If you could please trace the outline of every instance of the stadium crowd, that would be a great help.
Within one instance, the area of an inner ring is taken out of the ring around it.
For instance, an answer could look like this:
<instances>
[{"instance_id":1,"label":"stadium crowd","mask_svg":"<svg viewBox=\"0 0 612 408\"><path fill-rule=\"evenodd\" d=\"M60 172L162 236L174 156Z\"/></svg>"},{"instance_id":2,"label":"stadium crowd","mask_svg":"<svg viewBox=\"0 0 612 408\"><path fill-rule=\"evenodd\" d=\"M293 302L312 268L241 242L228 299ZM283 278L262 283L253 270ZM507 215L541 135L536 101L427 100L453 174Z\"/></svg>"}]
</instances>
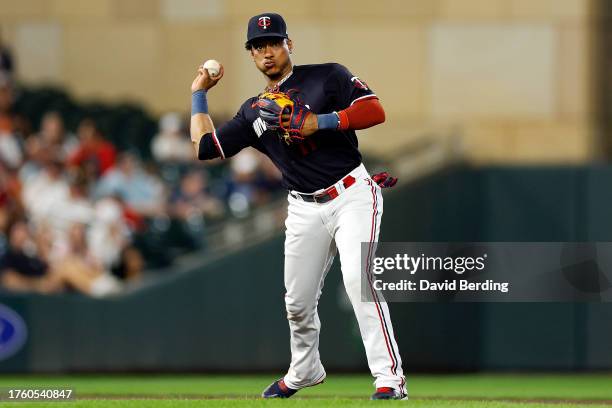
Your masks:
<instances>
[{"instance_id":1,"label":"stadium crowd","mask_svg":"<svg viewBox=\"0 0 612 408\"><path fill-rule=\"evenodd\" d=\"M15 101L19 93L13 79L13 60L0 73L0 285L4 290L49 293L72 291L96 297L102 297L120 292L127 282L140 279L145 268L169 265L177 254L204 247L206 226L233 217L245 217L253 207L267 202L281 190L279 173L267 158L250 148L230 160L205 164L197 161L187 131L187 118L177 113L166 113L160 120L156 135L144 135L150 140L149 151L144 152L129 145L119 147L103 131L94 116L81 116L71 132L61 111L45 110L39 120L25 116L15 109Z\"/></svg>"}]
</instances>

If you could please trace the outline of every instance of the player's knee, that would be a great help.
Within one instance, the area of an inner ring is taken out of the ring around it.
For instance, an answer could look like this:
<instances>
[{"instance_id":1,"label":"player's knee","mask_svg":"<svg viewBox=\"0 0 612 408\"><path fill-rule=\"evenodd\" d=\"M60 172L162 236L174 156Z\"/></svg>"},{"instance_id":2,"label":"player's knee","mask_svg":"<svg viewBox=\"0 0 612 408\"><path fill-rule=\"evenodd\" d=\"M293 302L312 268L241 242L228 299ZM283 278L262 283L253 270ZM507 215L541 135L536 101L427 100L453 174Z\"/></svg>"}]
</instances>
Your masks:
<instances>
[{"instance_id":1,"label":"player's knee","mask_svg":"<svg viewBox=\"0 0 612 408\"><path fill-rule=\"evenodd\" d=\"M292 301L288 299L286 300L286 304L287 320L297 322L304 320L309 317L311 313L312 307L310 307L303 302L296 301Z\"/></svg>"},{"instance_id":2,"label":"player's knee","mask_svg":"<svg viewBox=\"0 0 612 408\"><path fill-rule=\"evenodd\" d=\"M358 274L345 274L343 277L344 284L347 294L352 301L354 297L359 297L361 292L362 286L362 277Z\"/></svg>"}]
</instances>

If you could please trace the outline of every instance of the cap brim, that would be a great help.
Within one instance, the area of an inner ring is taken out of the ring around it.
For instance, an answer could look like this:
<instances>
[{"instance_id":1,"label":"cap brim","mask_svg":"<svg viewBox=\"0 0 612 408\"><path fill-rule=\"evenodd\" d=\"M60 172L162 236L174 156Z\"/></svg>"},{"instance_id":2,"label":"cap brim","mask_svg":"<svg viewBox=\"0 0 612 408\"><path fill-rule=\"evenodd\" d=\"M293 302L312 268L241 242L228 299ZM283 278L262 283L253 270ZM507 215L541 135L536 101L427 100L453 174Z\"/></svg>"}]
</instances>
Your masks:
<instances>
[{"instance_id":1,"label":"cap brim","mask_svg":"<svg viewBox=\"0 0 612 408\"><path fill-rule=\"evenodd\" d=\"M252 38L248 39L246 43L248 44L252 42L254 40L262 38L288 38L288 36L276 33L263 33L253 36Z\"/></svg>"}]
</instances>

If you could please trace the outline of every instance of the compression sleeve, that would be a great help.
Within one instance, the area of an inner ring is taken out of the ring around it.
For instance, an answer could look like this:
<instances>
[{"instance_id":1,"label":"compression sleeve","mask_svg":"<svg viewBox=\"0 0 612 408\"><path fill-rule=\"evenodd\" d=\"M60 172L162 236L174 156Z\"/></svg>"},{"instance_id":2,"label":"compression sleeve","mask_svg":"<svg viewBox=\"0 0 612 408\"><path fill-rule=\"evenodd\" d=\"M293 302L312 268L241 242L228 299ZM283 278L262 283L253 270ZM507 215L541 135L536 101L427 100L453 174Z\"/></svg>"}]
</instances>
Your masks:
<instances>
[{"instance_id":1,"label":"compression sleeve","mask_svg":"<svg viewBox=\"0 0 612 408\"><path fill-rule=\"evenodd\" d=\"M339 122L338 130L343 130L350 129L354 130L365 129L384 122L385 120L385 113L383 108L378 99L375 95L371 95L370 97L361 99L356 101L347 108L338 112Z\"/></svg>"}]
</instances>

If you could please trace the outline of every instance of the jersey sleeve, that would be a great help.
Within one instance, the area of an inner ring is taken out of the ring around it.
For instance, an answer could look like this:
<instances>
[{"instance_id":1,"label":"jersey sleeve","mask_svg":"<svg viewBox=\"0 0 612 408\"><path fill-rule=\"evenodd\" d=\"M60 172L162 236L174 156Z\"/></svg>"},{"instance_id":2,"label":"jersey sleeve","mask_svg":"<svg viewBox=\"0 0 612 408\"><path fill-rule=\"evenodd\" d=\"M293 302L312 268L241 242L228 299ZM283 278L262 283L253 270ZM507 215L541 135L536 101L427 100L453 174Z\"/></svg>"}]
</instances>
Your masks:
<instances>
[{"instance_id":1,"label":"jersey sleeve","mask_svg":"<svg viewBox=\"0 0 612 408\"><path fill-rule=\"evenodd\" d=\"M359 100L377 97L365 82L357 76L353 75L347 68L339 64L333 64L325 83L325 92L333 96L336 101L338 110L344 109L348 107Z\"/></svg>"},{"instance_id":2,"label":"jersey sleeve","mask_svg":"<svg viewBox=\"0 0 612 408\"><path fill-rule=\"evenodd\" d=\"M211 134L208 134L201 140L198 155L198 159L205 160L220 157L224 159L234 155L244 148L251 146L255 143L256 137L250 123L246 119L244 113L244 104L236 115L230 120L222 125Z\"/></svg>"}]
</instances>

